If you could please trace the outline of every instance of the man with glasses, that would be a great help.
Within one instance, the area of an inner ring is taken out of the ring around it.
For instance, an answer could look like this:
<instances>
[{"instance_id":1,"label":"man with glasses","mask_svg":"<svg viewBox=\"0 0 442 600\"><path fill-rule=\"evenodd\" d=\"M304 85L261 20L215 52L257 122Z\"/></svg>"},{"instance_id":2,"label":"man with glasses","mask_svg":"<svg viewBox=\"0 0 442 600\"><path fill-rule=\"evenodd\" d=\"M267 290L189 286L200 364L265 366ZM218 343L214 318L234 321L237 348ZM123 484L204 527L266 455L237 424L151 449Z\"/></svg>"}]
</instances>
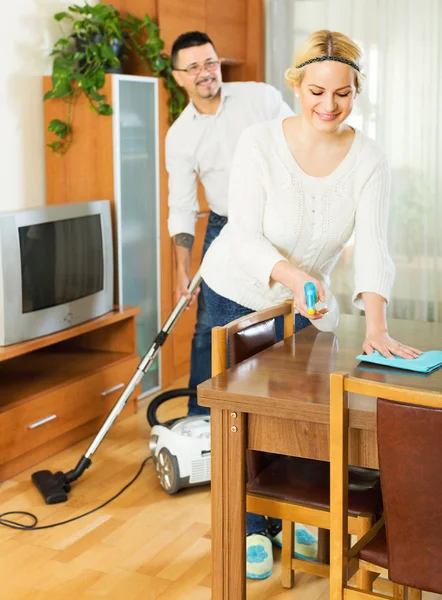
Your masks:
<instances>
[{"instance_id":1,"label":"man with glasses","mask_svg":"<svg viewBox=\"0 0 442 600\"><path fill-rule=\"evenodd\" d=\"M195 234L195 224L199 208L197 196L197 178L202 182L210 212L204 243L203 255L227 222L228 190L230 167L237 142L243 130L247 127L263 121L291 116L293 112L283 100L281 93L271 86L263 83L251 82L223 83L219 58L212 42L204 32L189 32L179 36L173 45L171 54L173 74L177 82L188 93L189 103L180 116L170 128L166 138L166 166L169 176L169 234L174 238L177 271L176 284L176 297L187 296L190 279L190 256ZM200 383L211 377L211 330L202 292L198 296L197 321L191 349L191 369L189 387L194 388ZM189 415L207 414L209 409L197 405L196 400L191 398L189 402Z\"/></svg>"}]
</instances>

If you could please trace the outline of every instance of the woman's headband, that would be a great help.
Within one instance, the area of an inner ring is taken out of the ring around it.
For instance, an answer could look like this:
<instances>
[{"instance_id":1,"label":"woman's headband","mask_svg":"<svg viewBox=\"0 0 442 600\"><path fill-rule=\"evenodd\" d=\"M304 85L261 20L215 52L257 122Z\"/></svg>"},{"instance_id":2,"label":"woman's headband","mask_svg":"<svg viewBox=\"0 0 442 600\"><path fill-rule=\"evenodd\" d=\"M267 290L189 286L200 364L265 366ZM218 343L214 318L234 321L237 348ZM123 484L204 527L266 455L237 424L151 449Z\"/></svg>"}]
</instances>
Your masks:
<instances>
[{"instance_id":1,"label":"woman's headband","mask_svg":"<svg viewBox=\"0 0 442 600\"><path fill-rule=\"evenodd\" d=\"M295 67L297 68L301 68L309 64L314 62L333 61L340 62L348 65L352 67L360 73L360 67L355 63L349 60L343 58L331 56L323 56L321 57L314 58L300 64Z\"/></svg>"}]
</instances>

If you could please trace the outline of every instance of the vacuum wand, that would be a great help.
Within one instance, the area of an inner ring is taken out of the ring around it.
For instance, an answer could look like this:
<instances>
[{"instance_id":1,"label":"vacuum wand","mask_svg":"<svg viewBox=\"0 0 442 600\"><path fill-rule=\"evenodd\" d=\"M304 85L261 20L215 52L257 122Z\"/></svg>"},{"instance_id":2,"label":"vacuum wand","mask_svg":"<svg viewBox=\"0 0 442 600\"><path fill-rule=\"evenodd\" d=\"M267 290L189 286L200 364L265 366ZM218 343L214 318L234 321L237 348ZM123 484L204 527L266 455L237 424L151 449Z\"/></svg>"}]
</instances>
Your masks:
<instances>
[{"instance_id":1,"label":"vacuum wand","mask_svg":"<svg viewBox=\"0 0 442 600\"><path fill-rule=\"evenodd\" d=\"M149 371L160 349L182 314L187 307L192 297L202 282L199 270L190 283L187 297L181 297L161 330L138 366L136 371L114 406L97 434L84 455L82 456L74 469L65 473L61 472L52 473L48 470L39 471L32 474L32 480L48 505L67 501L71 483L79 478L91 464L91 457L99 446L145 374Z\"/></svg>"}]
</instances>

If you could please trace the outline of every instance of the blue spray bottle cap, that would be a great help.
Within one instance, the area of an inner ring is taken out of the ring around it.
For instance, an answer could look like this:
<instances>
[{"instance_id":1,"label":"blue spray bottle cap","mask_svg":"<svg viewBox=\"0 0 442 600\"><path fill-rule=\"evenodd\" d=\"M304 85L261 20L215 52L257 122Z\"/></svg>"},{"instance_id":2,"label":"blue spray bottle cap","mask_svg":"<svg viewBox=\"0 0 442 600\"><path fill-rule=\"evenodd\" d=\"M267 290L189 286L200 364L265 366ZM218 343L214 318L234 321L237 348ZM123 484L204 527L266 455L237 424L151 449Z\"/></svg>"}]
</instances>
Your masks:
<instances>
[{"instance_id":1,"label":"blue spray bottle cap","mask_svg":"<svg viewBox=\"0 0 442 600\"><path fill-rule=\"evenodd\" d=\"M317 296L317 292L315 284L311 282L307 282L304 287L305 294L307 307L308 308L307 313L310 315L315 315L316 313L315 305L318 299Z\"/></svg>"}]
</instances>

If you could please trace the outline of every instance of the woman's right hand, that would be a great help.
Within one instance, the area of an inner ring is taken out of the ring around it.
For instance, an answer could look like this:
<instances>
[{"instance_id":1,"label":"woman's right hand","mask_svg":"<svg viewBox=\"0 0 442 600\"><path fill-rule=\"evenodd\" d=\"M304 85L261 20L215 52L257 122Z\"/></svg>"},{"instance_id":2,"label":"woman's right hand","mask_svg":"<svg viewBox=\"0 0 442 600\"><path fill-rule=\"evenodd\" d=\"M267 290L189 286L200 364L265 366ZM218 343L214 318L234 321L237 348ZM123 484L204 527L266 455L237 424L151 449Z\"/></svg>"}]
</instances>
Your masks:
<instances>
[{"instance_id":1,"label":"woman's right hand","mask_svg":"<svg viewBox=\"0 0 442 600\"><path fill-rule=\"evenodd\" d=\"M303 271L295 267L285 260L280 260L274 267L271 273L271 278L275 281L281 283L293 291L294 308L303 316L311 320L321 319L324 314L329 311L326 309L318 310L315 315L309 315L307 311L307 307L304 287L307 282L312 282L316 288L319 301L325 301L325 292L321 282L312 277Z\"/></svg>"},{"instance_id":2,"label":"woman's right hand","mask_svg":"<svg viewBox=\"0 0 442 600\"><path fill-rule=\"evenodd\" d=\"M315 286L317 291L318 301L325 301L325 290L320 282L306 273L300 270L295 268L293 275L293 283L291 287L293 291L294 307L301 315L311 320L316 320L321 319L323 315L327 312L327 309L323 309L319 311L316 311L315 315L311 315L307 313L308 308L307 306L304 288L305 284L309 282L313 283Z\"/></svg>"}]
</instances>

